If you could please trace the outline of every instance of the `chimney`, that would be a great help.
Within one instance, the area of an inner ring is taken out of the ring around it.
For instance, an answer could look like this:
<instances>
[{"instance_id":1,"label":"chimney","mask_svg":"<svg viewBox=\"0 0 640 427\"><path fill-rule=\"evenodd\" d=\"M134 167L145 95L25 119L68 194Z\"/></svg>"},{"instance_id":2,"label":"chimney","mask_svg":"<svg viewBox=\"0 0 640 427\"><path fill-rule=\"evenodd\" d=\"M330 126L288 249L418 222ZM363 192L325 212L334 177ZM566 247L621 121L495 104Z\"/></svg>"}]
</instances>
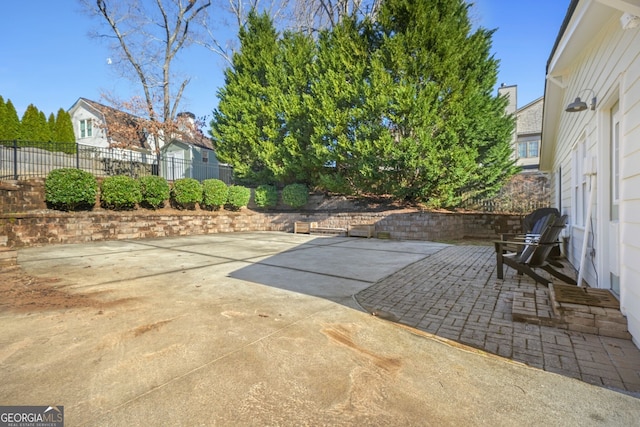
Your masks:
<instances>
[{"instance_id":1,"label":"chimney","mask_svg":"<svg viewBox=\"0 0 640 427\"><path fill-rule=\"evenodd\" d=\"M507 114L515 114L517 110L517 85L506 86L503 82L498 89L498 96L507 96L509 100L509 104L506 106L505 110Z\"/></svg>"},{"instance_id":2,"label":"chimney","mask_svg":"<svg viewBox=\"0 0 640 427\"><path fill-rule=\"evenodd\" d=\"M185 132L191 135L193 135L196 129L195 116L192 112L181 112L177 114L177 120L178 128L181 132Z\"/></svg>"},{"instance_id":3,"label":"chimney","mask_svg":"<svg viewBox=\"0 0 640 427\"><path fill-rule=\"evenodd\" d=\"M192 125L196 124L195 123L195 116L193 113L189 112L181 112L177 114L178 121L186 121Z\"/></svg>"}]
</instances>

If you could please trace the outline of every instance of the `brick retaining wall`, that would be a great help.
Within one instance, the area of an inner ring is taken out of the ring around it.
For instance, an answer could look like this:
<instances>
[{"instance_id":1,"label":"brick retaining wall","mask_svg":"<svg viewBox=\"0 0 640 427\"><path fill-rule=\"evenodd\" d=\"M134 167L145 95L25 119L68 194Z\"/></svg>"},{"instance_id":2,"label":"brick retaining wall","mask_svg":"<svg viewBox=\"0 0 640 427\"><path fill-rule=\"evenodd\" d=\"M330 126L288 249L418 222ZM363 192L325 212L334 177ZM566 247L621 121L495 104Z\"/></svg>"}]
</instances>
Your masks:
<instances>
[{"instance_id":1,"label":"brick retaining wall","mask_svg":"<svg viewBox=\"0 0 640 427\"><path fill-rule=\"evenodd\" d=\"M28 180L10 180L0 181L0 213L23 212L45 209L46 207L44 192L44 179L30 179Z\"/></svg>"},{"instance_id":2,"label":"brick retaining wall","mask_svg":"<svg viewBox=\"0 0 640 427\"><path fill-rule=\"evenodd\" d=\"M236 212L222 210L214 212L200 210L192 211L159 212L143 209L127 212L117 212L99 209L89 212L78 212L72 213L47 210L44 200L44 179L23 181L0 181L0 247L23 247L46 244L73 243L104 240L131 239L248 231L293 231L293 224L297 221L317 222L319 227L344 228L357 224L375 224L375 231L387 231L392 239L411 240L457 240L465 238L482 239L495 239L502 233L517 233L521 227L521 216L483 213L460 213L405 211L394 210L381 212L344 212L338 203L335 210L312 211L314 204L320 204L317 200L310 202L310 209L303 212L262 212L256 209L246 209Z\"/></svg>"},{"instance_id":3,"label":"brick retaining wall","mask_svg":"<svg viewBox=\"0 0 640 427\"><path fill-rule=\"evenodd\" d=\"M279 231L292 232L294 221L315 221L320 227L343 228L356 224L375 224L376 231L388 231L392 239L411 240L456 240L465 238L484 239L495 239L502 233L517 232L520 228L520 217L488 214L472 214L417 212L333 213L262 213L246 209L239 212L220 211L216 212L197 211L168 214L142 210L127 212L100 211L72 213L54 211L34 213L0 214L0 247L23 247L46 244L75 243L106 240L132 239L247 231Z\"/></svg>"}]
</instances>

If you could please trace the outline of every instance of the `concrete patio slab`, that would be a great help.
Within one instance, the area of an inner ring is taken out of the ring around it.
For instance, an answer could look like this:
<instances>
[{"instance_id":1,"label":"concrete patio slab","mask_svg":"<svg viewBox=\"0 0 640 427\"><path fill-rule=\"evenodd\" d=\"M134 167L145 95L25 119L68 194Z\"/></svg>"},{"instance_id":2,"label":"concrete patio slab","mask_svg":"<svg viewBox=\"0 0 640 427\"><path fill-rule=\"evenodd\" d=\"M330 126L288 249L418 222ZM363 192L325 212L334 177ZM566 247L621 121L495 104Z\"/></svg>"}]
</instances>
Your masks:
<instances>
[{"instance_id":1,"label":"concrete patio slab","mask_svg":"<svg viewBox=\"0 0 640 427\"><path fill-rule=\"evenodd\" d=\"M64 405L67 425L482 425L631 425L640 418L640 399L531 367L412 328L392 323L333 301L385 282L403 271L429 279L442 276L448 267L423 271L423 262L458 248L446 245L408 243L403 254L404 242L389 242L271 233L242 233L124 242L106 242L24 249L19 252L19 262L26 272L52 282L51 290L79 298L67 307L13 307L0 304L0 405ZM339 267L348 248L357 267L318 269L316 260ZM465 280L470 289L482 289L466 272L452 272L448 280ZM391 299L396 285L379 292ZM208 254L222 246L226 253Z\"/></svg>"}]
</instances>

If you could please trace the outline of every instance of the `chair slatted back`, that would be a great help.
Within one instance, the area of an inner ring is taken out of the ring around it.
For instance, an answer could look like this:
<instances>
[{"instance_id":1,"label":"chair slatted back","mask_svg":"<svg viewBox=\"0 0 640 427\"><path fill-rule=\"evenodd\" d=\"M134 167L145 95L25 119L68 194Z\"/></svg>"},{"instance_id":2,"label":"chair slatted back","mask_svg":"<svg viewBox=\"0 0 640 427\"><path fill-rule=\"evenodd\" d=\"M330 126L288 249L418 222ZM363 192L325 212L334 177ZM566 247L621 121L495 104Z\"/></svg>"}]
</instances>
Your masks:
<instances>
[{"instance_id":1,"label":"chair slatted back","mask_svg":"<svg viewBox=\"0 0 640 427\"><path fill-rule=\"evenodd\" d=\"M539 229L540 233L539 235L532 235L527 239L525 241L526 245L524 245L518 257L518 262L528 264L530 260L538 248L538 244L544 234L551 224L555 222L556 218L555 214L550 213L539 219L536 223L535 228Z\"/></svg>"},{"instance_id":2,"label":"chair slatted back","mask_svg":"<svg viewBox=\"0 0 640 427\"><path fill-rule=\"evenodd\" d=\"M541 219L543 219L550 214L555 214L559 218L561 213L555 208L538 208L523 218L523 233L536 233L534 230L538 227L536 227L540 222ZM536 234L540 234L539 230Z\"/></svg>"},{"instance_id":3,"label":"chair slatted back","mask_svg":"<svg viewBox=\"0 0 640 427\"><path fill-rule=\"evenodd\" d=\"M554 217L554 218L543 232L538 243L539 246L536 248L528 262L531 267L541 266L544 265L549 254L557 242L562 231L565 228L568 216L564 214L561 218Z\"/></svg>"}]
</instances>

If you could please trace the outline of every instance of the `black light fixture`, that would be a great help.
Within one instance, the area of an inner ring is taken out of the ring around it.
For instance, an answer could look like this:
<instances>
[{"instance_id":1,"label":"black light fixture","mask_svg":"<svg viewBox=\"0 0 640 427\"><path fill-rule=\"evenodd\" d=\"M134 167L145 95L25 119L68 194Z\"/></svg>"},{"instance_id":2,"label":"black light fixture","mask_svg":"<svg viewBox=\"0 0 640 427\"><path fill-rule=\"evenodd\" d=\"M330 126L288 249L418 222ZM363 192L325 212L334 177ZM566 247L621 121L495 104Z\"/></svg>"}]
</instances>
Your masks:
<instances>
[{"instance_id":1,"label":"black light fixture","mask_svg":"<svg viewBox=\"0 0 640 427\"><path fill-rule=\"evenodd\" d=\"M575 100L566 107L565 112L578 112L587 110L588 106L587 106L586 102L582 101L578 95ZM591 101L590 109L595 111L597 100L595 94L590 88L586 90L579 92L581 93L586 91L590 91L594 95Z\"/></svg>"}]
</instances>

